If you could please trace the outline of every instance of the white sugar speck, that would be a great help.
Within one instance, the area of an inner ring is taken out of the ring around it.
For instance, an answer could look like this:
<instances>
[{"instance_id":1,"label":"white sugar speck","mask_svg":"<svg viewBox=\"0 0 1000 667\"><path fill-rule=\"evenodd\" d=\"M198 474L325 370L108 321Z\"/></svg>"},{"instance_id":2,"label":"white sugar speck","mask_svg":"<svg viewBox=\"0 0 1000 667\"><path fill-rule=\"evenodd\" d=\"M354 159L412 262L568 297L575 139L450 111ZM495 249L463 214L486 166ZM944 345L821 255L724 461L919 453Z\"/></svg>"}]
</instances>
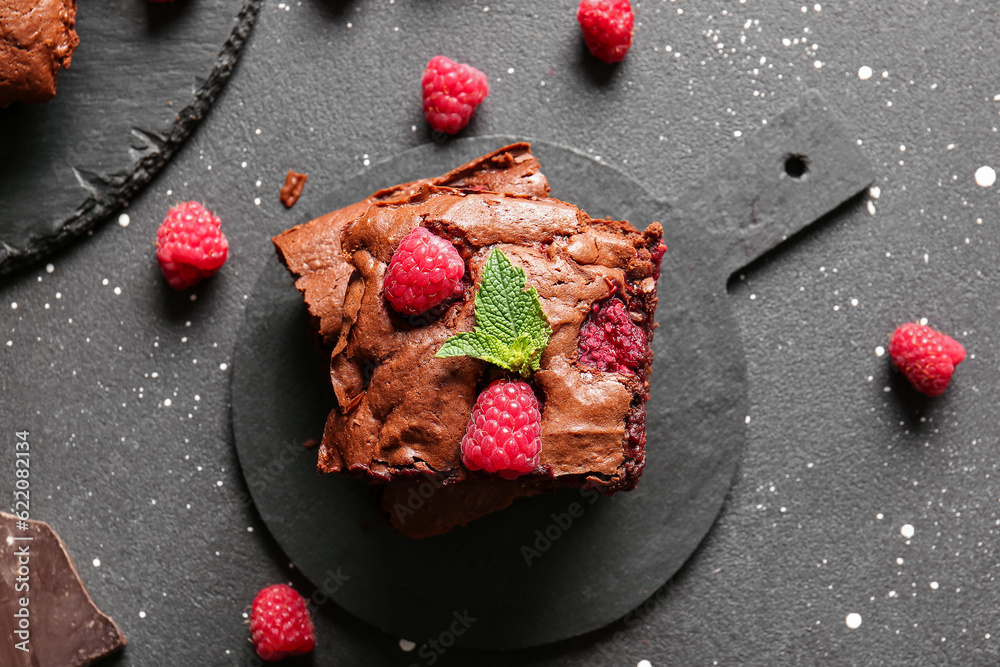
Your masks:
<instances>
[{"instance_id":1,"label":"white sugar speck","mask_svg":"<svg viewBox=\"0 0 1000 667\"><path fill-rule=\"evenodd\" d=\"M815 69L820 69L823 67L823 63L821 61L817 60L815 61L814 61L813 65Z\"/></svg>"},{"instance_id":2,"label":"white sugar speck","mask_svg":"<svg viewBox=\"0 0 1000 667\"><path fill-rule=\"evenodd\" d=\"M17 302L11 302L11 309L15 310L19 307L18 306Z\"/></svg>"},{"instance_id":3,"label":"white sugar speck","mask_svg":"<svg viewBox=\"0 0 1000 667\"><path fill-rule=\"evenodd\" d=\"M100 559L96 558L94 559L93 560L93 565L96 569L96 567L100 567L101 563Z\"/></svg>"},{"instance_id":4,"label":"white sugar speck","mask_svg":"<svg viewBox=\"0 0 1000 667\"><path fill-rule=\"evenodd\" d=\"M902 536L908 539L913 538L915 531L913 526L909 524L905 524L900 528L900 532Z\"/></svg>"},{"instance_id":5,"label":"white sugar speck","mask_svg":"<svg viewBox=\"0 0 1000 667\"><path fill-rule=\"evenodd\" d=\"M227 370L228 366L226 363L221 363L219 367L221 371L222 370L223 371Z\"/></svg>"},{"instance_id":6,"label":"white sugar speck","mask_svg":"<svg viewBox=\"0 0 1000 667\"><path fill-rule=\"evenodd\" d=\"M403 639L399 639L399 648L405 652L411 652L416 647L415 643L409 640Z\"/></svg>"},{"instance_id":7,"label":"white sugar speck","mask_svg":"<svg viewBox=\"0 0 1000 667\"><path fill-rule=\"evenodd\" d=\"M869 212L871 215L875 215L876 211L875 207L872 201L868 201L867 204L867 208Z\"/></svg>"},{"instance_id":8,"label":"white sugar speck","mask_svg":"<svg viewBox=\"0 0 1000 667\"><path fill-rule=\"evenodd\" d=\"M873 74L873 70L868 66L861 66L858 71L858 76L860 80L866 80L870 79Z\"/></svg>"},{"instance_id":9,"label":"white sugar speck","mask_svg":"<svg viewBox=\"0 0 1000 667\"><path fill-rule=\"evenodd\" d=\"M256 206L260 206L261 202L261 200L260 198L256 198L254 199L254 203Z\"/></svg>"},{"instance_id":10,"label":"white sugar speck","mask_svg":"<svg viewBox=\"0 0 1000 667\"><path fill-rule=\"evenodd\" d=\"M882 357L885 353L885 348L881 346L877 346L875 349L875 353L877 357Z\"/></svg>"},{"instance_id":11,"label":"white sugar speck","mask_svg":"<svg viewBox=\"0 0 1000 667\"><path fill-rule=\"evenodd\" d=\"M216 482L217 487L222 487L224 483L222 482L224 481L220 480Z\"/></svg>"},{"instance_id":12,"label":"white sugar speck","mask_svg":"<svg viewBox=\"0 0 1000 667\"><path fill-rule=\"evenodd\" d=\"M869 191L870 196L874 199L879 199L881 192L880 188L877 186L872 186Z\"/></svg>"},{"instance_id":13,"label":"white sugar speck","mask_svg":"<svg viewBox=\"0 0 1000 667\"><path fill-rule=\"evenodd\" d=\"M733 136L738 138L742 136L742 132L739 130L737 130L733 132Z\"/></svg>"},{"instance_id":14,"label":"white sugar speck","mask_svg":"<svg viewBox=\"0 0 1000 667\"><path fill-rule=\"evenodd\" d=\"M128 227L130 223L130 216L126 213L122 213L118 219L118 224L122 227Z\"/></svg>"},{"instance_id":15,"label":"white sugar speck","mask_svg":"<svg viewBox=\"0 0 1000 667\"><path fill-rule=\"evenodd\" d=\"M55 268L53 264L50 263L46 265L46 272L50 274L54 272Z\"/></svg>"},{"instance_id":16,"label":"white sugar speck","mask_svg":"<svg viewBox=\"0 0 1000 667\"><path fill-rule=\"evenodd\" d=\"M139 613L139 617L142 618L146 618L146 612L144 611L140 611Z\"/></svg>"},{"instance_id":17,"label":"white sugar speck","mask_svg":"<svg viewBox=\"0 0 1000 667\"><path fill-rule=\"evenodd\" d=\"M120 295L122 291L120 287L118 286L116 286L113 291L115 295Z\"/></svg>"},{"instance_id":18,"label":"white sugar speck","mask_svg":"<svg viewBox=\"0 0 1000 667\"><path fill-rule=\"evenodd\" d=\"M862 617L857 613L852 612L847 615L845 619L846 626L851 629L855 629L859 627L862 623Z\"/></svg>"},{"instance_id":19,"label":"white sugar speck","mask_svg":"<svg viewBox=\"0 0 1000 667\"><path fill-rule=\"evenodd\" d=\"M881 513L877 513L876 515L876 519L878 520L882 520L884 517L885 516Z\"/></svg>"},{"instance_id":20,"label":"white sugar speck","mask_svg":"<svg viewBox=\"0 0 1000 667\"><path fill-rule=\"evenodd\" d=\"M170 407L172 403L171 399L167 398L168 399L164 399L163 404L164 407Z\"/></svg>"},{"instance_id":21,"label":"white sugar speck","mask_svg":"<svg viewBox=\"0 0 1000 667\"><path fill-rule=\"evenodd\" d=\"M852 306L856 307L859 303L858 299L856 298L852 298L850 301L851 306Z\"/></svg>"},{"instance_id":22,"label":"white sugar speck","mask_svg":"<svg viewBox=\"0 0 1000 667\"><path fill-rule=\"evenodd\" d=\"M642 660L638 662L636 667L652 667L650 661L646 660Z\"/></svg>"},{"instance_id":23,"label":"white sugar speck","mask_svg":"<svg viewBox=\"0 0 1000 667\"><path fill-rule=\"evenodd\" d=\"M982 166L976 170L974 178L977 185L984 188L993 186L996 181L996 172L992 167L986 166Z\"/></svg>"},{"instance_id":24,"label":"white sugar speck","mask_svg":"<svg viewBox=\"0 0 1000 667\"><path fill-rule=\"evenodd\" d=\"M751 422L751 416L749 415L748 414L745 418L745 424L750 424Z\"/></svg>"},{"instance_id":25,"label":"white sugar speck","mask_svg":"<svg viewBox=\"0 0 1000 667\"><path fill-rule=\"evenodd\" d=\"M938 590L939 586L938 582L934 581L931 581L929 585L931 589Z\"/></svg>"}]
</instances>

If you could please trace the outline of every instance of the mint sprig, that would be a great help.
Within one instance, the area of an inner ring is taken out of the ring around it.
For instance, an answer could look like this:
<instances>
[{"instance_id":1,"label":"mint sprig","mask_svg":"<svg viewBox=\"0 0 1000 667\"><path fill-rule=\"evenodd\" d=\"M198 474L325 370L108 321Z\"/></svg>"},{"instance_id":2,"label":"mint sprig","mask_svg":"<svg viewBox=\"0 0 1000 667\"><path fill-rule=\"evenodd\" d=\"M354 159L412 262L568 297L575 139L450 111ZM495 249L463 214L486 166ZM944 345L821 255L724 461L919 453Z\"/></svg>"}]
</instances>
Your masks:
<instances>
[{"instance_id":1,"label":"mint sprig","mask_svg":"<svg viewBox=\"0 0 1000 667\"><path fill-rule=\"evenodd\" d=\"M542 352L548 344L552 331L535 288L527 288L525 272L519 267L514 266L501 251L494 249L487 258L480 286L475 295L476 328L472 331L458 334L448 338L435 357L472 356L525 376L538 369Z\"/></svg>"}]
</instances>

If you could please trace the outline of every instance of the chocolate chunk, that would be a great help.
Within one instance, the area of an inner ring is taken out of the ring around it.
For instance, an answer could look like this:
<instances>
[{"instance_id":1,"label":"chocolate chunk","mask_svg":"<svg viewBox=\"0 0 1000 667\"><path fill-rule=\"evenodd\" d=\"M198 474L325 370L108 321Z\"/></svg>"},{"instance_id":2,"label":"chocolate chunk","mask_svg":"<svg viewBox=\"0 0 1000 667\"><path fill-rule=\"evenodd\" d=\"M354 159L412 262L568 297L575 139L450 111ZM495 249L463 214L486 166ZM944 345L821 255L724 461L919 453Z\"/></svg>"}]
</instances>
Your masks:
<instances>
[{"instance_id":1,"label":"chocolate chunk","mask_svg":"<svg viewBox=\"0 0 1000 667\"><path fill-rule=\"evenodd\" d=\"M301 194L308 176L305 174L289 170L286 179L285 183L280 192L280 199L286 208L291 208L298 200Z\"/></svg>"},{"instance_id":2,"label":"chocolate chunk","mask_svg":"<svg viewBox=\"0 0 1000 667\"><path fill-rule=\"evenodd\" d=\"M0 642L0 663L6 667L77 667L86 665L124 647L128 641L113 620L98 610L83 584L63 542L47 523L29 520L22 522L12 515L0 511L0 636L11 639Z\"/></svg>"}]
</instances>

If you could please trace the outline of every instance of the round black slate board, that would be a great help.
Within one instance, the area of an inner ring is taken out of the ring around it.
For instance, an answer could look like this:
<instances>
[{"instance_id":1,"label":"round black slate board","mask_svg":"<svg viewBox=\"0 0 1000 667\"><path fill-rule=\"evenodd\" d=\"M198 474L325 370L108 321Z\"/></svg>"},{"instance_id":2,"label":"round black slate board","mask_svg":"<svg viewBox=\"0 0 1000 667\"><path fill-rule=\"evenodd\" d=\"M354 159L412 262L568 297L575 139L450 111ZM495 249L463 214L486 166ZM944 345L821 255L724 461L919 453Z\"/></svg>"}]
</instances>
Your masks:
<instances>
[{"instance_id":1,"label":"round black slate board","mask_svg":"<svg viewBox=\"0 0 1000 667\"><path fill-rule=\"evenodd\" d=\"M319 435L332 404L325 364L308 341L308 316L289 274L276 259L267 265L250 298L235 352L232 385L234 438L250 492L265 523L297 568L345 609L396 636L422 641L452 631L456 645L473 648L516 648L557 641L602 627L634 610L679 569L710 528L726 496L744 437L743 420L746 412L745 370L738 330L727 303L722 261L689 265L686 258L718 256L727 244L708 238L703 227L686 224L673 210L624 174L570 149L535 141L533 147L553 187L552 196L573 202L592 215L625 218L641 229L654 220L664 221L668 243L685 248L685 255L669 252L664 260L647 428L647 465L638 489L606 498L574 489L516 501L513 506L436 537L415 541L395 533L376 509L366 483L315 472L315 450L304 450L302 443ZM383 186L439 173L506 143L510 138L485 137L419 147L375 167L335 189L313 213L319 214L356 201ZM854 174L850 185L826 177L832 195L843 197L863 186ZM798 215L773 221L768 229L806 225ZM773 178L784 177L780 160L773 160ZM673 287L684 286L684 298L672 298ZM742 205L739 188L730 199ZM735 227L724 241L740 237ZM774 244L762 241L759 253ZM736 166L747 171L748 158Z\"/></svg>"},{"instance_id":2,"label":"round black slate board","mask_svg":"<svg viewBox=\"0 0 1000 667\"><path fill-rule=\"evenodd\" d=\"M39 258L84 233L111 212L124 205L160 170L207 112L232 71L259 11L261 0L204 0L161 3L132 0L106 0L79 3L76 28L81 40L69 68L60 73L57 96L46 104L29 106L18 104L0 110L0 274L8 273Z\"/></svg>"}]
</instances>

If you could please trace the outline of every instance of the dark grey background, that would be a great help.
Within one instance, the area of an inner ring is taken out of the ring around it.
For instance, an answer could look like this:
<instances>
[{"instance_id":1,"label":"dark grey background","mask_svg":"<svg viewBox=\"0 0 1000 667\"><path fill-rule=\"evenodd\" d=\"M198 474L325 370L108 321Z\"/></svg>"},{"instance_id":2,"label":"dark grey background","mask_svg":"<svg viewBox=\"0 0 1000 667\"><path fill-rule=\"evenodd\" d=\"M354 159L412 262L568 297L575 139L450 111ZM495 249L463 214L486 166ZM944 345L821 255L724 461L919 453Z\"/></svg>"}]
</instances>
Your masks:
<instances>
[{"instance_id":1,"label":"dark grey background","mask_svg":"<svg viewBox=\"0 0 1000 667\"><path fill-rule=\"evenodd\" d=\"M428 140L416 84L426 59L439 52L476 65L490 76L491 94L465 134L533 135L590 152L629 173L660 196L674 198L709 174L740 139L808 88L818 88L837 109L876 167L880 197L866 197L737 276L730 286L747 355L751 404L748 444L724 512L699 551L637 622L550 647L511 654L446 653L436 665L590 665L951 664L992 665L1000 661L995 543L1000 485L996 480L998 275L997 188L978 188L972 176L980 165L998 166L999 26L989 2L820 3L702 0L640 3L634 49L620 68L596 67L584 53L570 2L293 1L289 6L267 1L243 61L202 127L129 210L127 228L114 217L92 237L4 282L1 422L10 440L20 428L33 432L33 518L48 520L62 535L98 605L120 623L132 642L118 665L250 664L243 610L261 585L296 577L245 502L229 426L228 366L245 299L271 251L266 237L301 220L276 201L287 168L310 173L303 197L312 198L371 163ZM167 207L181 199L203 200L222 217L233 255L221 274L188 294L174 294L160 278L151 241ZM898 323L919 317L959 338L970 352L946 395L936 400L917 399L875 352ZM422 665L430 662L328 604L317 617L320 646L309 665ZM13 487L13 464L6 479L0 474L0 493ZM862 615L859 629L845 627L849 612ZM857 77L862 65L875 70L867 82Z\"/></svg>"}]
</instances>

